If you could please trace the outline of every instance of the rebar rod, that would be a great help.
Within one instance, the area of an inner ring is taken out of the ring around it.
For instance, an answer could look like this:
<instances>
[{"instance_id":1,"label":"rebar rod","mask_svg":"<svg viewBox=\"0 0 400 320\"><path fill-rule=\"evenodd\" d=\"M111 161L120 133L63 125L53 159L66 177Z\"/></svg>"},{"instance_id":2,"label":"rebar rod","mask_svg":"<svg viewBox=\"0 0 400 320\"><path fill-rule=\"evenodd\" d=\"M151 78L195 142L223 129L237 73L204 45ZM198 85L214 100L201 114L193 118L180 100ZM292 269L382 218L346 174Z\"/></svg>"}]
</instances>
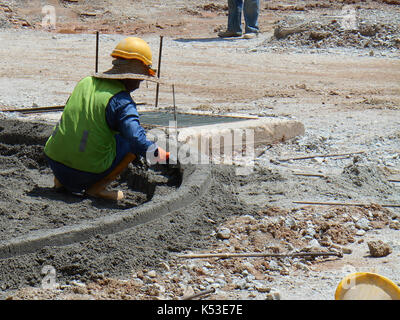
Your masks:
<instances>
[{"instance_id":1,"label":"rebar rod","mask_svg":"<svg viewBox=\"0 0 400 320\"><path fill-rule=\"evenodd\" d=\"M157 77L160 78L161 59L162 55L163 37L161 34L160 39L159 53L158 64L157 73ZM158 106L159 90L159 83L157 83L156 86L156 95L155 108L159 107Z\"/></svg>"}]
</instances>

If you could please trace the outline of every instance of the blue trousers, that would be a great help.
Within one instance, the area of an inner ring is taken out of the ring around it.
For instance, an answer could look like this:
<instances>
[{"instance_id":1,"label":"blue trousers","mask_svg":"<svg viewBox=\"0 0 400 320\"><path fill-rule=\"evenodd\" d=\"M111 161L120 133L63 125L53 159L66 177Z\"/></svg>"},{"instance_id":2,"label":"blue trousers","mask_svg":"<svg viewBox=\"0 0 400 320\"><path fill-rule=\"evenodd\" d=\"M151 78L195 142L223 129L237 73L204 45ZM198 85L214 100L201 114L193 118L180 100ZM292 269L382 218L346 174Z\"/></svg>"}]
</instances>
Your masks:
<instances>
[{"instance_id":1,"label":"blue trousers","mask_svg":"<svg viewBox=\"0 0 400 320\"><path fill-rule=\"evenodd\" d=\"M242 22L241 24L242 10L243 14L245 23L245 33L259 33L258 19L260 7L260 0L228 0L228 11L229 9L228 18L228 31L238 32L242 33Z\"/></svg>"},{"instance_id":2,"label":"blue trousers","mask_svg":"<svg viewBox=\"0 0 400 320\"><path fill-rule=\"evenodd\" d=\"M73 193L80 193L89 188L89 187L103 178L115 168L122 160L127 153L130 152L131 148L127 140L121 136L117 134L115 135L116 145L116 157L110 167L105 172L101 173L93 173L81 171L73 168L68 167L63 164L53 160L46 156L49 166L52 170L54 175L67 190Z\"/></svg>"}]
</instances>

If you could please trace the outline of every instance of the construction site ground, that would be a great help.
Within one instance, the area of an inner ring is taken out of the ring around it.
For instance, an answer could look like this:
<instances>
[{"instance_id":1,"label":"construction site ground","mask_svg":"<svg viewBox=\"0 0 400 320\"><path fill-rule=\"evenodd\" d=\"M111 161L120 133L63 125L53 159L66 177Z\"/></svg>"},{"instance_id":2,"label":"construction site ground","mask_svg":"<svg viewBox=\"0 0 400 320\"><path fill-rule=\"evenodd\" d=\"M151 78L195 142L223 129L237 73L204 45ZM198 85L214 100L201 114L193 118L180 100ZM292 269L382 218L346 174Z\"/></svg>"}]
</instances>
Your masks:
<instances>
[{"instance_id":1,"label":"construction site ground","mask_svg":"<svg viewBox=\"0 0 400 320\"><path fill-rule=\"evenodd\" d=\"M98 237L64 249L46 248L37 253L0 262L1 299L180 299L211 288L216 289L202 299L281 299L332 300L339 281L350 272L376 271L400 286L400 183L391 181L400 179L400 2L393 1L261 1L260 34L254 39L219 39L216 32L227 27L227 1L134 0L72 1L0 1L0 107L11 108L64 105L78 80L95 71L95 31L100 31L99 70L105 72L111 65L110 53L118 41L129 35L140 36L150 44L156 67L161 34L163 38L161 77L166 83L160 86L159 109L169 109L173 106L172 85L175 89L176 108L181 111L252 115L300 120L305 126L305 135L286 142L257 147L252 173L238 177L231 166L214 166L212 187L194 206L122 233ZM180 258L178 254L261 252L287 254L311 251L319 252L343 252L343 257L291 258L212 258L200 259ZM133 95L140 111L154 108L156 86L145 82ZM343 31L340 27L346 4L355 12L359 29ZM42 23L44 5L53 5L57 16L55 28L44 30ZM44 290L42 269L46 264L54 267L57 287ZM306 22L307 29L278 40L273 34L278 26L289 28ZM380 240L390 248L383 257L372 257L368 242ZM293 203L297 201L359 203L366 206L310 205ZM26 115L26 119L58 119L61 113ZM18 213L18 219L29 225L29 214ZM1 116L16 119L19 115L7 113Z\"/></svg>"}]
</instances>

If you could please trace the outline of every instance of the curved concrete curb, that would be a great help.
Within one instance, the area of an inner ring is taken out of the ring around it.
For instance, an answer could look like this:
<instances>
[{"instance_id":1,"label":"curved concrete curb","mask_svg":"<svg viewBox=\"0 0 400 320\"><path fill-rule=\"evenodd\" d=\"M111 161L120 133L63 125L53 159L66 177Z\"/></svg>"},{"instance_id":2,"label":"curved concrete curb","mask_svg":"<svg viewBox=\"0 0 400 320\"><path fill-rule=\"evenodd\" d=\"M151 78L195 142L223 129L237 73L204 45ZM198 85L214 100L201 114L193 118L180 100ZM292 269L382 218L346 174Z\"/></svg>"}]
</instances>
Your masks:
<instances>
[{"instance_id":1,"label":"curved concrete curb","mask_svg":"<svg viewBox=\"0 0 400 320\"><path fill-rule=\"evenodd\" d=\"M48 230L42 230L33 232L27 235L21 236L8 241L4 241L0 242L0 259L4 259L25 254L32 253L46 246L62 246L86 240L98 234L110 234L125 230L145 223L188 206L204 194L212 182L211 171L210 165L202 165L188 164L186 165L181 165L182 179L182 183L175 193L170 196L152 200L128 212L102 217L95 220L69 226ZM193 153L193 157L198 156Z\"/></svg>"}]
</instances>

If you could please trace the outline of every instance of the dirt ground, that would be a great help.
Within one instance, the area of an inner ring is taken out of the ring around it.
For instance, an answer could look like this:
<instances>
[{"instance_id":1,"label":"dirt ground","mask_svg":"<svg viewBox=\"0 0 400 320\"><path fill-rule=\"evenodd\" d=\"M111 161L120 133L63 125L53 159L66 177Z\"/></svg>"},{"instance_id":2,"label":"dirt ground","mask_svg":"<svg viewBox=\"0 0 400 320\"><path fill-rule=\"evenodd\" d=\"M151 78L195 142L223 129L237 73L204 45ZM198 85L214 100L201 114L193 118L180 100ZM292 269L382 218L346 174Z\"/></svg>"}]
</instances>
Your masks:
<instances>
[{"instance_id":1,"label":"dirt ground","mask_svg":"<svg viewBox=\"0 0 400 320\"><path fill-rule=\"evenodd\" d=\"M390 1L261 1L260 34L254 39L219 39L216 32L226 27L227 1L87 1L81 0L47 1L55 8L57 16L55 29L43 30L43 2L12 0L0 3L0 107L19 107L63 105L79 79L94 71L95 31L101 31L99 70L110 68L109 54L118 41L127 35L139 35L149 42L157 66L160 35L164 36L161 75L166 84L160 86L159 108L168 109L173 104L171 84L175 85L177 110L229 114L245 114L300 120L306 127L305 135L286 142L257 149L254 170L249 176L236 176L230 167L214 166L212 189L192 207L124 233L97 238L61 249L46 248L35 254L0 262L2 299L179 299L204 290L215 289L206 299L333 299L335 290L341 279L350 272L367 271L378 272L400 285L400 239L400 183L392 181L400 179L400 2ZM265 252L286 254L311 251L322 252L344 252L343 257L295 258L262 258L198 259L180 258L177 254L207 252ZM146 82L134 95L135 101L144 103L138 110L154 109L155 85ZM371 240L382 240L392 249L386 257L371 257L368 245ZM47 265L54 267L57 285L54 289L43 289L42 267ZM343 28L344 6L349 6L355 12L356 28ZM361 203L365 206L300 205L293 201ZM57 121L61 113L25 116L26 119ZM276 30L289 30L289 34L278 39ZM20 211L22 221L29 222L29 214ZM322 156L353 153L348 156ZM308 159L294 159L303 156L312 156ZM17 119L16 114L6 115Z\"/></svg>"}]
</instances>

